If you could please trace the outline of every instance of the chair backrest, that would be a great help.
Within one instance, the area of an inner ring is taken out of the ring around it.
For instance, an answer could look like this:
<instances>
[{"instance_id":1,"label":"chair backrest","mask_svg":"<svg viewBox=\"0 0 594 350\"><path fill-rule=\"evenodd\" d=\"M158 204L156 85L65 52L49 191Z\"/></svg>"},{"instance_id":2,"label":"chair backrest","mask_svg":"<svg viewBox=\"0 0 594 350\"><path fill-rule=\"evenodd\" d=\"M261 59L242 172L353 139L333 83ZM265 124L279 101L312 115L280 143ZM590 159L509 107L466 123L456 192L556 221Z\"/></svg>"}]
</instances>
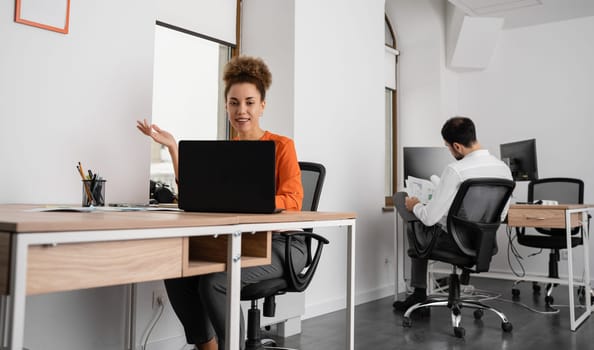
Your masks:
<instances>
[{"instance_id":1,"label":"chair backrest","mask_svg":"<svg viewBox=\"0 0 594 350\"><path fill-rule=\"evenodd\" d=\"M325 168L322 164L310 162L299 162L301 172L303 191L304 189L304 196L302 204L302 210L305 211L318 211L317 210L326 173ZM306 236L305 241L307 249L307 254L306 267L310 266L313 260L312 247L312 239ZM304 231L312 232L312 228L304 228Z\"/></svg>"},{"instance_id":2,"label":"chair backrest","mask_svg":"<svg viewBox=\"0 0 594 350\"><path fill-rule=\"evenodd\" d=\"M302 206L302 211L317 211L318 206L325 177L325 168L322 164L309 162L298 162L301 170L302 183L304 191L304 196Z\"/></svg>"},{"instance_id":3,"label":"chair backrest","mask_svg":"<svg viewBox=\"0 0 594 350\"><path fill-rule=\"evenodd\" d=\"M571 178L545 178L531 181L528 186L528 201L531 202L538 200L554 200L561 204L583 204L584 190L584 185L583 180Z\"/></svg>"},{"instance_id":4,"label":"chair backrest","mask_svg":"<svg viewBox=\"0 0 594 350\"><path fill-rule=\"evenodd\" d=\"M448 213L447 228L458 247L465 254L476 259L476 271L486 271L488 267L496 245L495 234L501 222L501 217L515 186L515 181L497 178L475 178L466 180L461 184Z\"/></svg>"},{"instance_id":5,"label":"chair backrest","mask_svg":"<svg viewBox=\"0 0 594 350\"><path fill-rule=\"evenodd\" d=\"M582 180L573 178L545 178L531 181L528 186L528 202L531 202L539 200L551 200L556 201L561 204L583 204L584 190L584 183ZM538 232L545 234L565 234L565 229L535 228ZM574 234L578 233L579 227L571 231Z\"/></svg>"}]
</instances>

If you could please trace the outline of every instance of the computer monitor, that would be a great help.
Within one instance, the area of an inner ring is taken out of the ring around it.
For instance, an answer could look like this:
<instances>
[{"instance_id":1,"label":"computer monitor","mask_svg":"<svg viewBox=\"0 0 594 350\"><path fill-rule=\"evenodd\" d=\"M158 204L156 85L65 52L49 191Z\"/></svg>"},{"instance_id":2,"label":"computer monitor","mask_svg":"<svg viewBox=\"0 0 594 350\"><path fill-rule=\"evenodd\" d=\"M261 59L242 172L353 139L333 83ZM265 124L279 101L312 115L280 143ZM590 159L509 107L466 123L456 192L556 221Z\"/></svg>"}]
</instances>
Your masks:
<instances>
[{"instance_id":1,"label":"computer monitor","mask_svg":"<svg viewBox=\"0 0 594 350\"><path fill-rule=\"evenodd\" d=\"M535 138L533 139L501 144L500 147L500 154L501 158L509 167L515 181L529 181L538 179L537 163L536 144Z\"/></svg>"},{"instance_id":2,"label":"computer monitor","mask_svg":"<svg viewBox=\"0 0 594 350\"><path fill-rule=\"evenodd\" d=\"M403 176L405 181L410 176L425 179L430 179L431 175L441 176L442 173L447 165L455 161L455 159L446 147L403 147Z\"/></svg>"}]
</instances>

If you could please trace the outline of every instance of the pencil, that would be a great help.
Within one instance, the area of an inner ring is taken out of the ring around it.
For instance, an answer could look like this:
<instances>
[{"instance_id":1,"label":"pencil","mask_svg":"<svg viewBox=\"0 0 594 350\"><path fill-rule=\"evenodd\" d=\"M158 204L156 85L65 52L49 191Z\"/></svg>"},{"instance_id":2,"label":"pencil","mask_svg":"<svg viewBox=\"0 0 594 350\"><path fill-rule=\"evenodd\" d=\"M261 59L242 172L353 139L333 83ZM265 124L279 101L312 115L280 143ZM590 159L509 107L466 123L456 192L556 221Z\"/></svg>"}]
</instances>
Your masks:
<instances>
[{"instance_id":1,"label":"pencil","mask_svg":"<svg viewBox=\"0 0 594 350\"><path fill-rule=\"evenodd\" d=\"M87 182L85 182L86 178L85 180L84 172L82 168L82 166L80 162L78 162L77 168L83 181L83 185L87 195L87 203L91 205L92 205L94 200L92 194L91 190L90 190ZM90 200L90 204L89 202Z\"/></svg>"}]
</instances>

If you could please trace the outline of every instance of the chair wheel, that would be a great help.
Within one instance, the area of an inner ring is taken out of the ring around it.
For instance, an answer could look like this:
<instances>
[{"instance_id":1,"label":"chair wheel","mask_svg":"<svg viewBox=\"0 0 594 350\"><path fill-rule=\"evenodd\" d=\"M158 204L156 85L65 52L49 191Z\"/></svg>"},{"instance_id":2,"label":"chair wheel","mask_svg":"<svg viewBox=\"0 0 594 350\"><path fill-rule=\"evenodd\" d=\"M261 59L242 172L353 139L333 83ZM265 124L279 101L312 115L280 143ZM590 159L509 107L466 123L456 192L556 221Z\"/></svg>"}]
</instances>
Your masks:
<instances>
[{"instance_id":1,"label":"chair wheel","mask_svg":"<svg viewBox=\"0 0 594 350\"><path fill-rule=\"evenodd\" d=\"M276 341L272 339L264 339L266 340L262 340L262 345L265 347L276 347L277 345Z\"/></svg>"},{"instance_id":2,"label":"chair wheel","mask_svg":"<svg viewBox=\"0 0 594 350\"><path fill-rule=\"evenodd\" d=\"M512 288L512 297L515 299L519 298L520 294L520 290L517 288Z\"/></svg>"},{"instance_id":3,"label":"chair wheel","mask_svg":"<svg viewBox=\"0 0 594 350\"><path fill-rule=\"evenodd\" d=\"M555 299L551 296L545 296L545 303L546 305L550 305L553 304L554 300Z\"/></svg>"},{"instance_id":4,"label":"chair wheel","mask_svg":"<svg viewBox=\"0 0 594 350\"><path fill-rule=\"evenodd\" d=\"M506 332L511 332L513 328L512 324L509 322L502 322L501 326L503 331Z\"/></svg>"},{"instance_id":5,"label":"chair wheel","mask_svg":"<svg viewBox=\"0 0 594 350\"><path fill-rule=\"evenodd\" d=\"M459 338L463 338L465 335L465 329L462 327L454 327L454 332L455 336Z\"/></svg>"},{"instance_id":6,"label":"chair wheel","mask_svg":"<svg viewBox=\"0 0 594 350\"><path fill-rule=\"evenodd\" d=\"M476 309L475 311L474 309L473 315L476 320L480 320L483 317L484 313L483 309Z\"/></svg>"},{"instance_id":7,"label":"chair wheel","mask_svg":"<svg viewBox=\"0 0 594 350\"><path fill-rule=\"evenodd\" d=\"M410 317L403 317L402 324L403 327L408 328L412 327L412 321Z\"/></svg>"}]
</instances>

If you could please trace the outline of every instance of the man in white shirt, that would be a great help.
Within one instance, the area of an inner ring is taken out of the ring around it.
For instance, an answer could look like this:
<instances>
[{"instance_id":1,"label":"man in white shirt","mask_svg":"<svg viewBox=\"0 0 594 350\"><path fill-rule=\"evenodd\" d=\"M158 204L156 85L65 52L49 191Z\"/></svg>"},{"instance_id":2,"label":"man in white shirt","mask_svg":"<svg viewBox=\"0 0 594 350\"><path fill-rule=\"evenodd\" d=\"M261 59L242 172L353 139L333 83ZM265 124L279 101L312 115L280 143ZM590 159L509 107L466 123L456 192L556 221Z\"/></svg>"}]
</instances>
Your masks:
<instances>
[{"instance_id":1,"label":"man in white shirt","mask_svg":"<svg viewBox=\"0 0 594 350\"><path fill-rule=\"evenodd\" d=\"M488 150L482 149L476 137L475 126L471 119L463 117L455 117L450 119L443 125L441 133L447 147L456 161L448 165L443 172L431 200L427 205L423 205L417 197L406 197L405 203L408 210L413 212L422 224L420 228L425 235L448 234L446 230L446 219L450 207L461 183L467 179L485 177L495 178L512 179L511 171L505 163L490 154ZM403 301L394 301L393 308L398 311L406 311L410 306L426 300L427 259L411 258L411 285L415 291ZM507 205L502 215L503 219L507 212ZM434 249L440 249L437 245Z\"/></svg>"}]
</instances>

